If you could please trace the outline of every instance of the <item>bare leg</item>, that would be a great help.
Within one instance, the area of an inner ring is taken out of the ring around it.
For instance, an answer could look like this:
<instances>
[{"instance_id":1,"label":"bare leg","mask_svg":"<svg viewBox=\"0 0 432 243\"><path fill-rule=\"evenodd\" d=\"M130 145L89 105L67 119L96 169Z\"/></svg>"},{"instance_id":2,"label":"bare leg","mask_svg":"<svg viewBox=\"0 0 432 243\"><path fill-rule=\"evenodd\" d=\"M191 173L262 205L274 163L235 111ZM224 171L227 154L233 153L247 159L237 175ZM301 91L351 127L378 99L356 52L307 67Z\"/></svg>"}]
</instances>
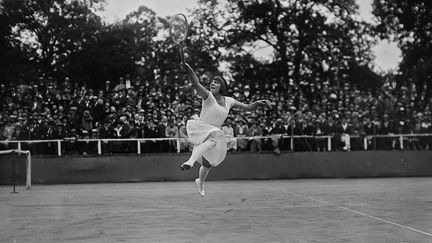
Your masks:
<instances>
[{"instance_id":1,"label":"bare leg","mask_svg":"<svg viewBox=\"0 0 432 243\"><path fill-rule=\"evenodd\" d=\"M199 194L202 196L204 196L205 193L204 188L204 183L207 176L208 175L211 168L212 167L209 167L205 166L205 162L209 163L204 159L206 158L203 158L203 165L201 165L199 172L199 179L198 177L195 181L197 185Z\"/></svg>"},{"instance_id":2,"label":"bare leg","mask_svg":"<svg viewBox=\"0 0 432 243\"><path fill-rule=\"evenodd\" d=\"M192 152L192 154L188 161L187 161L181 165L181 169L184 170L188 170L194 165L195 161L196 161L200 158L207 152L211 149L216 146L216 142L212 137L201 144L195 147L195 148Z\"/></svg>"},{"instance_id":3,"label":"bare leg","mask_svg":"<svg viewBox=\"0 0 432 243\"><path fill-rule=\"evenodd\" d=\"M201 184L203 185L208 174L210 170L210 168L203 166L201 166L199 172L199 179Z\"/></svg>"}]
</instances>

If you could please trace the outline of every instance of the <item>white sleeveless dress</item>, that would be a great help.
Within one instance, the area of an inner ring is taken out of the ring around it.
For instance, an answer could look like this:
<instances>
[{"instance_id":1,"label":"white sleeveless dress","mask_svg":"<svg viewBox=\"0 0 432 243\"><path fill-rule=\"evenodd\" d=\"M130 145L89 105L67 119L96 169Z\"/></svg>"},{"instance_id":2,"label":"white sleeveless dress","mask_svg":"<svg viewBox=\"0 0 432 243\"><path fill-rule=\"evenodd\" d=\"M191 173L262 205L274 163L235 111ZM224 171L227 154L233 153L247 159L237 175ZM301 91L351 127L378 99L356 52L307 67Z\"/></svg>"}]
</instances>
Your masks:
<instances>
[{"instance_id":1,"label":"white sleeveless dress","mask_svg":"<svg viewBox=\"0 0 432 243\"><path fill-rule=\"evenodd\" d=\"M192 143L196 146L204 142L209 137L216 139L216 146L202 156L213 166L219 165L225 158L227 151L227 145L225 133L221 130L221 126L228 115L229 111L234 104L235 100L230 97L225 97L225 107L219 105L211 92L210 91L207 99L202 101L202 108L199 119L193 120L188 120L186 128L189 140Z\"/></svg>"}]
</instances>

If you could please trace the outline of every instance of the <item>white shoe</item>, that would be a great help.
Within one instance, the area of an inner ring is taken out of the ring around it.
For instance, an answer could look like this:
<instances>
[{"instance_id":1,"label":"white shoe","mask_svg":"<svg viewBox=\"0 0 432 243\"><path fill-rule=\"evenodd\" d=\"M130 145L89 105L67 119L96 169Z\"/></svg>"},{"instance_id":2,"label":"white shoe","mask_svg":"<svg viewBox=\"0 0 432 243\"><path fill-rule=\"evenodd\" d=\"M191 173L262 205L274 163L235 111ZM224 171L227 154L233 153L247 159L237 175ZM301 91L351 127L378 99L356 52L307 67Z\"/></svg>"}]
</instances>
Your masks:
<instances>
[{"instance_id":1,"label":"white shoe","mask_svg":"<svg viewBox=\"0 0 432 243\"><path fill-rule=\"evenodd\" d=\"M200 182L199 178L198 177L195 181L196 185L197 185L199 194L200 194L203 198L205 194L204 187Z\"/></svg>"}]
</instances>

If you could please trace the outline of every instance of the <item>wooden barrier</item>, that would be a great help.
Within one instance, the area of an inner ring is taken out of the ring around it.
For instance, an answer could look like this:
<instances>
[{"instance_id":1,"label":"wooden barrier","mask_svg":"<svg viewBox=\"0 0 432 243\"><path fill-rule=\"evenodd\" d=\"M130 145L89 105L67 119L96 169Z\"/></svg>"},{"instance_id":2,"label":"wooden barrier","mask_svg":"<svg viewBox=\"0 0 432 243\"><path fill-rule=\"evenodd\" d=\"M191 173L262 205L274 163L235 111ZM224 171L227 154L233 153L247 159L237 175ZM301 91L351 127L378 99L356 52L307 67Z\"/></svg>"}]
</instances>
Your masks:
<instances>
[{"instance_id":1,"label":"wooden barrier","mask_svg":"<svg viewBox=\"0 0 432 243\"><path fill-rule=\"evenodd\" d=\"M388 151L362 151L360 152L321 152L283 153L279 155L268 153L261 154L255 153L230 153L222 164L211 170L208 180L288 179L301 178L335 178L348 177L352 178L371 177L395 177L432 176L432 152L408 151L398 151L394 152ZM172 181L193 180L197 175L199 167L197 163L192 170L185 172L180 170L179 165L188 158L189 154L153 154L151 155L128 155L81 157L40 157L34 156L32 160L32 183L37 184L90 183L119 182ZM7 183L4 179L11 175L9 163L0 162L0 183Z\"/></svg>"}]
</instances>

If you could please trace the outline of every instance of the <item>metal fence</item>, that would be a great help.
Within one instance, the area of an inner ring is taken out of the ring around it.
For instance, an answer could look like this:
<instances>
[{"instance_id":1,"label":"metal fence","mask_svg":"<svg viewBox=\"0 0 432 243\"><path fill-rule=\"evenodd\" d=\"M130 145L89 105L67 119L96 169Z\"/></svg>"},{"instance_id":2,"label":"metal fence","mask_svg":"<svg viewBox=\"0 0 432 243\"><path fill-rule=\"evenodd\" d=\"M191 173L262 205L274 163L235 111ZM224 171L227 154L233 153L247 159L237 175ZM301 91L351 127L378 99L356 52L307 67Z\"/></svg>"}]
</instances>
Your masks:
<instances>
[{"instance_id":1,"label":"metal fence","mask_svg":"<svg viewBox=\"0 0 432 243\"><path fill-rule=\"evenodd\" d=\"M229 138L237 142L245 141L249 144L254 142L273 144L266 150L272 150L276 148L282 151L288 151L297 152L306 151L365 150L427 150L432 147L432 134L405 134L383 135L370 135L366 136L350 135L349 137L343 136L319 136L297 135L292 136L282 135L259 136L249 137L241 137ZM1 149L33 150L38 145L42 145L49 154L54 154L61 156L65 154L65 146L69 148L71 144L83 144L94 148L94 153L99 155L111 153L112 148L126 144L130 150L120 151L120 153L134 153L138 154L147 153L142 148L143 144L152 143L150 146L155 146L161 143L167 143L170 141L175 150L170 152L182 153L181 143L188 140L184 138L139 138L109 139L87 139L65 138L63 139L39 140L6 140L0 141ZM347 147L347 142L351 145ZM169 151L159 151L163 153ZM40 153L36 152L36 154L46 154ZM108 146L109 148L103 149Z\"/></svg>"}]
</instances>

